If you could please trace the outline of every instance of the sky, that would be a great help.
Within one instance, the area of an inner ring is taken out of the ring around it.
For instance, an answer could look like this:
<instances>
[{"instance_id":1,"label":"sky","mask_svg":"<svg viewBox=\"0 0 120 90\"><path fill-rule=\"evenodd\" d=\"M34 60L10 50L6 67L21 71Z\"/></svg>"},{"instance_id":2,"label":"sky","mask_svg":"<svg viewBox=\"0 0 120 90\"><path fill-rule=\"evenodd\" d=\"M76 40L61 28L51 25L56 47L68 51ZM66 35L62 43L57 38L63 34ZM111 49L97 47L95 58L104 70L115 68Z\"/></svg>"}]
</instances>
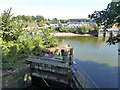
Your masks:
<instances>
[{"instance_id":1,"label":"sky","mask_svg":"<svg viewBox=\"0 0 120 90\"><path fill-rule=\"evenodd\" d=\"M64 19L81 18L88 18L88 14L92 14L95 10L98 11L100 11L106 8L107 6L111 1L112 0L1 0L0 3L0 13L1 13L5 12L3 11L9 9L11 6L12 8L12 10L13 16L22 15L28 15L32 16L41 15L48 19L48 18L53 19L53 18Z\"/></svg>"}]
</instances>

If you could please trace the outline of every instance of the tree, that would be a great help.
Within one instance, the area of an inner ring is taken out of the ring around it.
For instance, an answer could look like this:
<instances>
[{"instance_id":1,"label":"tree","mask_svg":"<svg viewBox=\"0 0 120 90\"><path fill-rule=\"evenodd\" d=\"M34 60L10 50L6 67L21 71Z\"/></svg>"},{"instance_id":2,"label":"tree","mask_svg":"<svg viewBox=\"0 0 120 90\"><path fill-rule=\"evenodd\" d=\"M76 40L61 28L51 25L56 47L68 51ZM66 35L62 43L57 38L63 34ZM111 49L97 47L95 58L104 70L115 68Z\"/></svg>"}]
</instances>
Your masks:
<instances>
[{"instance_id":1,"label":"tree","mask_svg":"<svg viewBox=\"0 0 120 90\"><path fill-rule=\"evenodd\" d=\"M65 23L69 22L69 20L65 20L61 19L60 21L61 23Z\"/></svg>"},{"instance_id":2,"label":"tree","mask_svg":"<svg viewBox=\"0 0 120 90\"><path fill-rule=\"evenodd\" d=\"M82 33L84 33L84 34L89 32L90 31L90 27L87 25L82 24L80 27Z\"/></svg>"},{"instance_id":3,"label":"tree","mask_svg":"<svg viewBox=\"0 0 120 90\"><path fill-rule=\"evenodd\" d=\"M52 21L52 23L59 23L59 20L57 18L53 18Z\"/></svg>"},{"instance_id":4,"label":"tree","mask_svg":"<svg viewBox=\"0 0 120 90\"><path fill-rule=\"evenodd\" d=\"M61 23L59 21L58 26L58 30L61 31L62 27Z\"/></svg>"},{"instance_id":5,"label":"tree","mask_svg":"<svg viewBox=\"0 0 120 90\"><path fill-rule=\"evenodd\" d=\"M36 18L37 22L40 22L45 20L43 16L37 15Z\"/></svg>"},{"instance_id":6,"label":"tree","mask_svg":"<svg viewBox=\"0 0 120 90\"><path fill-rule=\"evenodd\" d=\"M34 16L32 16L32 20L35 21L36 19L36 17Z\"/></svg>"},{"instance_id":7,"label":"tree","mask_svg":"<svg viewBox=\"0 0 120 90\"><path fill-rule=\"evenodd\" d=\"M95 20L98 25L101 26L99 25L104 25L105 27L105 31L108 27L112 27L115 23L117 27L120 27L120 1L117 2L112 2L108 4L107 8L101 11L96 11L91 15L90 16L91 19ZM120 35L117 36L111 37L110 37L107 42L110 44L114 44L120 42Z\"/></svg>"},{"instance_id":8,"label":"tree","mask_svg":"<svg viewBox=\"0 0 120 90\"><path fill-rule=\"evenodd\" d=\"M49 17L48 20L49 21L51 21Z\"/></svg>"},{"instance_id":9,"label":"tree","mask_svg":"<svg viewBox=\"0 0 120 90\"><path fill-rule=\"evenodd\" d=\"M45 23L48 25L50 25L50 22L48 21Z\"/></svg>"},{"instance_id":10,"label":"tree","mask_svg":"<svg viewBox=\"0 0 120 90\"><path fill-rule=\"evenodd\" d=\"M99 30L99 28L97 24L94 24L94 30L97 31Z\"/></svg>"},{"instance_id":11,"label":"tree","mask_svg":"<svg viewBox=\"0 0 120 90\"><path fill-rule=\"evenodd\" d=\"M37 24L39 27L43 27L44 25L43 24L45 23L41 22L37 22Z\"/></svg>"},{"instance_id":12,"label":"tree","mask_svg":"<svg viewBox=\"0 0 120 90\"><path fill-rule=\"evenodd\" d=\"M54 30L51 29L46 28L42 29L42 34L43 34L42 38L43 44L46 48L54 47L58 45L57 44L55 39L52 35L51 37L51 32Z\"/></svg>"},{"instance_id":13,"label":"tree","mask_svg":"<svg viewBox=\"0 0 120 90\"><path fill-rule=\"evenodd\" d=\"M1 22L2 26L1 24L2 34L2 39L6 41L10 41L17 40L20 35L20 34L22 31L22 22L21 21L17 22L15 21L11 18L13 14L11 14L11 12L12 8L8 9L6 12L5 10L3 14L2 15L2 24Z\"/></svg>"},{"instance_id":14,"label":"tree","mask_svg":"<svg viewBox=\"0 0 120 90\"><path fill-rule=\"evenodd\" d=\"M107 8L101 11L96 11L91 15L91 19L94 19L99 26L102 25L103 25L107 28L108 27L112 27L114 23L115 25L117 22L118 27L120 24L120 14L119 16L120 12L120 9L119 11L120 7L120 1L118 2L112 2L108 4Z\"/></svg>"}]
</instances>

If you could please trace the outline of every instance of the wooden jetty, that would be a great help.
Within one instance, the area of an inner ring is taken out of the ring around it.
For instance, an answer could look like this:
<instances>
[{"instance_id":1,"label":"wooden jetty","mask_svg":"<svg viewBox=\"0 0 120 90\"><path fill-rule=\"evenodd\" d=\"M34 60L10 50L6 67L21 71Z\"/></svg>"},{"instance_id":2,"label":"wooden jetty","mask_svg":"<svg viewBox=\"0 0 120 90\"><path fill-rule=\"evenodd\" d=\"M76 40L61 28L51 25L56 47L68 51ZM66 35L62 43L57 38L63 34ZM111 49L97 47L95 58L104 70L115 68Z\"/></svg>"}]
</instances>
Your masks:
<instances>
[{"instance_id":1,"label":"wooden jetty","mask_svg":"<svg viewBox=\"0 0 120 90\"><path fill-rule=\"evenodd\" d=\"M75 88L82 90L82 89L87 87L88 88L98 88L97 85L96 85L92 82L91 84L90 80L87 77L87 76L82 73L84 72L81 72L78 68L76 72L73 71L73 48L69 47L71 48L69 48L71 52L66 56L60 56L64 58L62 60L53 58L37 57L27 58L26 61L29 65L30 63L31 72L31 76L34 77L41 78L48 87L50 86L47 82L46 80L50 80L58 82L69 86L69 87L74 89ZM44 56L46 54L44 53L40 53L38 54L45 54L41 56ZM35 82L34 80L31 82ZM36 82L37 84L40 82ZM53 54L48 54L51 55ZM63 53L62 55L64 55Z\"/></svg>"}]
</instances>

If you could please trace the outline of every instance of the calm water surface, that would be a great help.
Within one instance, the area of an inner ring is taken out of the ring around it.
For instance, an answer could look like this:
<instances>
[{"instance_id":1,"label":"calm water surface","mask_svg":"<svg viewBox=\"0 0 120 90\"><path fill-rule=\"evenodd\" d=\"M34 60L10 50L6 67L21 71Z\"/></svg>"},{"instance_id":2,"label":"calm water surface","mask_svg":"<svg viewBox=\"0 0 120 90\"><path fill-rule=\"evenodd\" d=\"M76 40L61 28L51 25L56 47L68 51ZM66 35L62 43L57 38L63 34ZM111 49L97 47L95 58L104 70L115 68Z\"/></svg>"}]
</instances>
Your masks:
<instances>
[{"instance_id":1,"label":"calm water surface","mask_svg":"<svg viewBox=\"0 0 120 90\"><path fill-rule=\"evenodd\" d=\"M83 36L81 37L58 37L56 38L62 42L62 43L67 44L71 44L74 49L74 59L77 63L78 64L78 68L82 68L96 84L101 88L118 88L118 50L118 45L108 45L106 42L107 38L88 37L83 37Z\"/></svg>"}]
</instances>

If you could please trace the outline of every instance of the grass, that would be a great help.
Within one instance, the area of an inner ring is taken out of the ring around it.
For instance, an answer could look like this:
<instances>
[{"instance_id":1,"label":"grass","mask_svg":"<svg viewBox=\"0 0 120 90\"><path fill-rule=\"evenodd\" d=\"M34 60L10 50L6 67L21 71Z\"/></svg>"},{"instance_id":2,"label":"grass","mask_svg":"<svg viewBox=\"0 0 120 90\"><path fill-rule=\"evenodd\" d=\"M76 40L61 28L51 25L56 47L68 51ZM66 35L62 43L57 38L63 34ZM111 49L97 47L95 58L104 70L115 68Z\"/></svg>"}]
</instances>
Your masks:
<instances>
[{"instance_id":1,"label":"grass","mask_svg":"<svg viewBox=\"0 0 120 90\"><path fill-rule=\"evenodd\" d=\"M15 70L17 68L23 67L27 65L27 63L26 65L24 60L19 60L13 64L9 62L10 63L3 63L3 67L2 65L3 69L4 70Z\"/></svg>"},{"instance_id":2,"label":"grass","mask_svg":"<svg viewBox=\"0 0 120 90\"><path fill-rule=\"evenodd\" d=\"M25 65L25 61L21 60L17 61L17 62L13 64L13 70L15 70L17 68L23 67L27 65L26 63Z\"/></svg>"}]
</instances>

